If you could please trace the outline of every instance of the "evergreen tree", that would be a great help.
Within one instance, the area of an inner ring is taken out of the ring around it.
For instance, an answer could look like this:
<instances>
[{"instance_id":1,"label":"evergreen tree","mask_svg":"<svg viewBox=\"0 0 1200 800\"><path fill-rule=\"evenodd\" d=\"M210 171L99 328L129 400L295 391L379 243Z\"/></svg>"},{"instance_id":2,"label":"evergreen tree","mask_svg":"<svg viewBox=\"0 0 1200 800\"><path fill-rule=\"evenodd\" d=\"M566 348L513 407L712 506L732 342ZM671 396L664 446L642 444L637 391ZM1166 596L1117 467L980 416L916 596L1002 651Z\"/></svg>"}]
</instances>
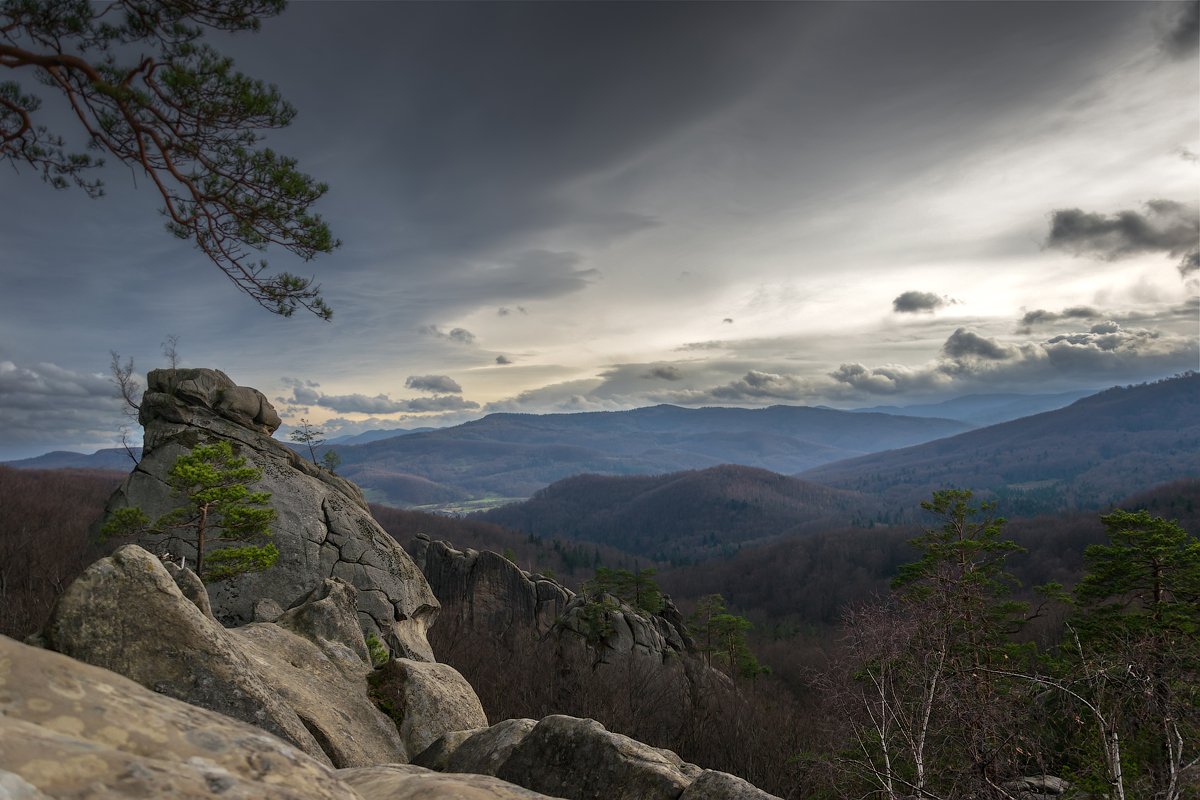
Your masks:
<instances>
[{"instance_id":1,"label":"evergreen tree","mask_svg":"<svg viewBox=\"0 0 1200 800\"><path fill-rule=\"evenodd\" d=\"M1134 796L1176 800L1200 794L1200 541L1177 524L1145 512L1116 511L1100 518L1108 530L1110 543L1091 545L1085 551L1086 574L1074 591L1079 606L1071 621L1078 640L1066 649L1062 680L1099 723L1099 736L1085 741L1076 754L1085 758L1098 740L1105 768L1088 787L1117 797Z\"/></svg>"},{"instance_id":2,"label":"evergreen tree","mask_svg":"<svg viewBox=\"0 0 1200 800\"><path fill-rule=\"evenodd\" d=\"M222 580L239 574L265 570L277 561L279 554L274 544L232 546L233 542L247 542L270 537L269 525L276 513L269 505L269 493L251 491L248 485L262 478L261 470L246 465L246 458L235 456L230 442L222 440L210 445L199 445L178 457L168 474L167 482L183 500L183 504L152 522L143 510L132 506L115 510L101 529L101 536L126 536L146 533L163 534L170 539L183 539L193 546L197 554L195 572L208 581Z\"/></svg>"},{"instance_id":3,"label":"evergreen tree","mask_svg":"<svg viewBox=\"0 0 1200 800\"><path fill-rule=\"evenodd\" d=\"M88 177L104 161L91 153L107 154L146 175L161 197L169 231L191 241L240 289L269 311L286 316L301 307L327 320L332 313L311 280L286 272L271 275L256 253L274 244L306 261L339 246L325 222L310 209L328 188L297 169L297 161L260 146L260 131L288 126L296 113L275 88L234 71L233 62L202 41L206 31L257 31L261 18L281 13L285 0L109 0L0 0L0 66L11 80L0 80L0 160L16 168L30 168L56 189L76 185L93 197L103 195L101 182ZM62 135L45 124L69 117L42 116L39 90L48 89L64 98L91 152L72 152Z\"/></svg>"}]
</instances>

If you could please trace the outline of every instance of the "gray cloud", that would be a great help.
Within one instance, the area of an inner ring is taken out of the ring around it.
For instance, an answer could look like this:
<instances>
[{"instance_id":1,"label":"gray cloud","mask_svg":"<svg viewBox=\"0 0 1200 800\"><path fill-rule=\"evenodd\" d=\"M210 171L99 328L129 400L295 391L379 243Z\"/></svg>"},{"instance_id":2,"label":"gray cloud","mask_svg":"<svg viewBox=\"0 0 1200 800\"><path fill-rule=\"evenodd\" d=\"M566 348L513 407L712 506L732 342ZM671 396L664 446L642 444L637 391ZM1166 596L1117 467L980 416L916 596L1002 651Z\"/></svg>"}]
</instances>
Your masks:
<instances>
[{"instance_id":1,"label":"gray cloud","mask_svg":"<svg viewBox=\"0 0 1200 800\"><path fill-rule=\"evenodd\" d=\"M911 313L932 312L940 307L957 302L949 298L929 292L913 291L905 291L893 300L893 312L898 313Z\"/></svg>"},{"instance_id":2,"label":"gray cloud","mask_svg":"<svg viewBox=\"0 0 1200 800\"><path fill-rule=\"evenodd\" d=\"M658 379L670 381L677 381L683 378L682 372L676 367L672 365L660 365L651 368L641 376L648 379Z\"/></svg>"},{"instance_id":3,"label":"gray cloud","mask_svg":"<svg viewBox=\"0 0 1200 800\"><path fill-rule=\"evenodd\" d=\"M795 377L756 370L750 370L740 379L725 385L708 390L712 397L727 401L758 401L769 398L776 399L795 399L806 396L811 392L811 386L802 380Z\"/></svg>"},{"instance_id":4,"label":"gray cloud","mask_svg":"<svg viewBox=\"0 0 1200 800\"><path fill-rule=\"evenodd\" d=\"M507 357L503 355L498 355L495 359L495 363L498 365L510 365L514 362Z\"/></svg>"},{"instance_id":5,"label":"gray cloud","mask_svg":"<svg viewBox=\"0 0 1200 800\"><path fill-rule=\"evenodd\" d=\"M724 324L733 324L734 320L731 318L727 317L722 320L723 325Z\"/></svg>"},{"instance_id":6,"label":"gray cloud","mask_svg":"<svg viewBox=\"0 0 1200 800\"><path fill-rule=\"evenodd\" d=\"M1174 58L1185 58L1195 56L1200 48L1200 2L1187 2L1183 7L1162 41L1162 45L1165 51Z\"/></svg>"},{"instance_id":7,"label":"gray cloud","mask_svg":"<svg viewBox=\"0 0 1200 800\"><path fill-rule=\"evenodd\" d=\"M999 343L994 339L986 338L964 328L958 328L946 341L943 346L942 351L945 356L957 360L976 358L990 360L1003 360L1012 357L1014 353L1012 349Z\"/></svg>"},{"instance_id":8,"label":"gray cloud","mask_svg":"<svg viewBox=\"0 0 1200 800\"><path fill-rule=\"evenodd\" d=\"M1076 306L1066 308L1059 312L1054 312L1043 309L1037 309L1027 312L1022 317L1017 332L1027 334L1031 332L1034 326L1042 324L1047 324L1065 319L1093 319L1104 315L1100 310L1087 306Z\"/></svg>"},{"instance_id":9,"label":"gray cloud","mask_svg":"<svg viewBox=\"0 0 1200 800\"><path fill-rule=\"evenodd\" d=\"M1156 199L1145 203L1145 212L1122 210L1110 216L1085 212L1080 209L1059 209L1052 212L1051 228L1045 243L1046 247L1068 251L1078 255L1088 255L1107 260L1116 260L1148 252L1160 252L1183 257L1178 269L1185 276L1196 262L1200 235L1200 211L1194 206L1170 200Z\"/></svg>"},{"instance_id":10,"label":"gray cloud","mask_svg":"<svg viewBox=\"0 0 1200 800\"><path fill-rule=\"evenodd\" d=\"M442 375L426 375L424 376L409 376L405 382L406 388L438 394L462 394L462 386L448 376Z\"/></svg>"},{"instance_id":11,"label":"gray cloud","mask_svg":"<svg viewBox=\"0 0 1200 800\"><path fill-rule=\"evenodd\" d=\"M1177 152L1180 158L1186 161L1194 163L1200 162L1200 155L1193 152L1185 146L1181 146Z\"/></svg>"},{"instance_id":12,"label":"gray cloud","mask_svg":"<svg viewBox=\"0 0 1200 800\"><path fill-rule=\"evenodd\" d=\"M996 390L1038 382L1045 386L1091 381L1097 383L1138 380L1187 369L1200 352L1200 345L1190 337L1173 336L1145 328L1125 328L1113 320L1093 324L1087 331L1062 334L1043 340L1007 345L958 329L947 341L941 357L920 367L895 366L868 367L857 363L843 364L829 376L846 388L862 394L899 394L909 392Z\"/></svg>"},{"instance_id":13,"label":"gray cloud","mask_svg":"<svg viewBox=\"0 0 1200 800\"><path fill-rule=\"evenodd\" d=\"M442 395L433 397L395 400L384 394L369 396L363 394L339 395L324 395L317 401L317 405L342 413L387 414L406 412L427 412L478 409L479 404L454 395Z\"/></svg>"},{"instance_id":14,"label":"gray cloud","mask_svg":"<svg viewBox=\"0 0 1200 800\"><path fill-rule=\"evenodd\" d=\"M829 376L838 383L870 395L928 391L948 383L952 379L943 370L936 368L929 369L913 368L896 365L887 365L875 367L867 367L859 363L841 364Z\"/></svg>"},{"instance_id":15,"label":"gray cloud","mask_svg":"<svg viewBox=\"0 0 1200 800\"><path fill-rule=\"evenodd\" d=\"M23 366L8 360L0 361L0 449L12 458L34 456L51 449L70 449L89 451L118 444L120 428L128 422L121 413L121 404L109 379L99 374L70 371L49 362ZM130 431L133 439L140 439L140 430Z\"/></svg>"},{"instance_id":16,"label":"gray cloud","mask_svg":"<svg viewBox=\"0 0 1200 800\"><path fill-rule=\"evenodd\" d=\"M448 331L444 331L438 325L425 325L418 329L420 333L432 337L455 342L461 344L473 344L476 340L476 336L466 329L460 327L456 327Z\"/></svg>"},{"instance_id":17,"label":"gray cloud","mask_svg":"<svg viewBox=\"0 0 1200 800\"><path fill-rule=\"evenodd\" d=\"M316 403L320 396L320 392L316 390L321 385L317 382L287 377L281 377L281 382L292 389L292 396L288 398L277 398L282 402L289 404L304 405L310 405Z\"/></svg>"}]
</instances>

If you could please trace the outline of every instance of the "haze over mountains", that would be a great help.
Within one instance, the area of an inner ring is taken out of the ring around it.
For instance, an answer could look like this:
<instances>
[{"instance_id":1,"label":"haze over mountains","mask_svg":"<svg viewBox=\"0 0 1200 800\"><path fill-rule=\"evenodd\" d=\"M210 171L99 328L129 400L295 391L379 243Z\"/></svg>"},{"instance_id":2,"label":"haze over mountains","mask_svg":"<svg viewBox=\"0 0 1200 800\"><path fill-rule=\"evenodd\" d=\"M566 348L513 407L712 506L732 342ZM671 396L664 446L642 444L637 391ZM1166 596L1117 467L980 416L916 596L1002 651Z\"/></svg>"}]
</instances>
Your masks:
<instances>
[{"instance_id":1,"label":"haze over mountains","mask_svg":"<svg viewBox=\"0 0 1200 800\"><path fill-rule=\"evenodd\" d=\"M1158 483L1200 473L1200 376L1191 373L1155 384L1109 390L1055 410L975 430L961 418L978 419L1068 403L1074 395L973 395L938 404L901 409L906 415L787 406L760 409L716 408L689 409L665 405L627 411L540 415L501 413L451 428L409 431L379 431L327 445L335 448L342 462L338 472L362 486L373 501L398 506L450 505L481 498L489 504L527 497L560 480L586 474L617 476L666 475L734 464L801 478L861 497L847 521L893 522L908 514L935 488L953 485L988 491L1013 507L1031 512L1094 507ZM88 456L58 452L9 464L18 467L128 470L132 461L122 449L109 449ZM704 476L706 486L723 484L715 475L736 475L736 482L769 483L779 476L745 471ZM648 484L640 483L619 491L631 497L647 490ZM926 416L941 411L959 420ZM554 504L567 502L556 488ZM571 484L597 490L596 482Z\"/></svg>"}]
</instances>

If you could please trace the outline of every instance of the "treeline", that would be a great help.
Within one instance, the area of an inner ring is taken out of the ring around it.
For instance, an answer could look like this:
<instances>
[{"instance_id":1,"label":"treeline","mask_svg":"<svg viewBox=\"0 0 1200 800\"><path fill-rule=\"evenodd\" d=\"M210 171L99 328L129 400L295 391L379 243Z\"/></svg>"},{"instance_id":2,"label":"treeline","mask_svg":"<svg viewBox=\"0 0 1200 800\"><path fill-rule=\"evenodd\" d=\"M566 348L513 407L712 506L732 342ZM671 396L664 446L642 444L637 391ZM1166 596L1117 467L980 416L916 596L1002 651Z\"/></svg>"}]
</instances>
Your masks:
<instances>
[{"instance_id":1,"label":"treeline","mask_svg":"<svg viewBox=\"0 0 1200 800\"><path fill-rule=\"evenodd\" d=\"M123 473L93 470L21 470L0 466L0 634L19 639L40 629L47 618L54 601L89 564L103 553L103 547L89 540L88 529L99 517L106 501L124 477Z\"/></svg>"}]
</instances>

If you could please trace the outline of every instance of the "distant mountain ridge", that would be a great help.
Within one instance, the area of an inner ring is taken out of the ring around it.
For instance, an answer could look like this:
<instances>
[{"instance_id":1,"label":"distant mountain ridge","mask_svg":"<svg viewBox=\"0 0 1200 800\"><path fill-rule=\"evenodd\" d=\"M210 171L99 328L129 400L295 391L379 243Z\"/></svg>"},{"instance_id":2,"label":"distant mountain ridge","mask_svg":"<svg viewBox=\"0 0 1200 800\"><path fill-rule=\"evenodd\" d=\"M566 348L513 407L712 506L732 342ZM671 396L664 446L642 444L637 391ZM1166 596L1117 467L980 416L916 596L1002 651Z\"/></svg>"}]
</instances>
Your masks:
<instances>
[{"instance_id":1,"label":"distant mountain ridge","mask_svg":"<svg viewBox=\"0 0 1200 800\"><path fill-rule=\"evenodd\" d=\"M1061 408L1090 395L1095 394L1097 390L1084 390L1055 394L1035 394L1003 393L966 395L937 403L900 406L877 406L865 408L851 409L857 413L881 413L906 416L933 417L958 420L979 427L997 424Z\"/></svg>"},{"instance_id":2,"label":"distant mountain ridge","mask_svg":"<svg viewBox=\"0 0 1200 800\"><path fill-rule=\"evenodd\" d=\"M735 463L787 474L861 454L928 441L969 430L970 425L950 420L857 413L812 407L780 406L758 409L730 408L691 409L662 405L625 411L542 415L501 413L456 426L355 446L338 446L339 472L364 487L373 501L405 505L424 502L431 496L473 497L526 497L560 479L586 473L617 475L659 474Z\"/></svg>"},{"instance_id":3,"label":"distant mountain ridge","mask_svg":"<svg viewBox=\"0 0 1200 800\"><path fill-rule=\"evenodd\" d=\"M876 496L895 507L910 507L938 487L957 486L983 492L1000 499L1005 513L1038 513L1069 509L1094 509L1162 483L1200 475L1200 374L1192 373L1154 383L1109 389L1059 409L918 445L817 467L797 474L802 479Z\"/></svg>"},{"instance_id":4,"label":"distant mountain ridge","mask_svg":"<svg viewBox=\"0 0 1200 800\"><path fill-rule=\"evenodd\" d=\"M86 454L68 451L54 451L35 457L4 462L4 466L22 469L87 469L128 471L134 466L134 462L124 448L105 448L90 454ZM141 457L141 447L129 448L137 459Z\"/></svg>"}]
</instances>

